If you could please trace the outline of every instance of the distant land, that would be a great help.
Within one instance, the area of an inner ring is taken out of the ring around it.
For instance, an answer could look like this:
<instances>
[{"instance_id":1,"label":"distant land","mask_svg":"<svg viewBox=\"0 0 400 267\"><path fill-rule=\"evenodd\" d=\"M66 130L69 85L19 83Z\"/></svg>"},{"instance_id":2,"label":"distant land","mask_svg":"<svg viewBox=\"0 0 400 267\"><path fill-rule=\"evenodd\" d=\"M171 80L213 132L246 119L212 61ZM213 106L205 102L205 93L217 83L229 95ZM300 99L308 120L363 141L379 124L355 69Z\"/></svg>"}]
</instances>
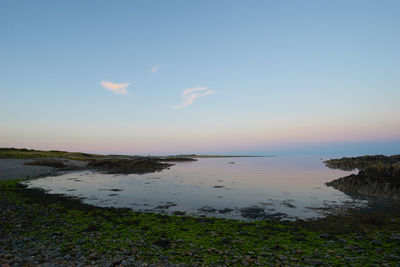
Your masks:
<instances>
[{"instance_id":1,"label":"distant land","mask_svg":"<svg viewBox=\"0 0 400 267\"><path fill-rule=\"evenodd\" d=\"M243 157L275 157L273 156L269 156L251 155L204 155L191 154L187 155L178 155L176 156L183 157L200 158L227 158L238 157L236 158Z\"/></svg>"},{"instance_id":2,"label":"distant land","mask_svg":"<svg viewBox=\"0 0 400 267\"><path fill-rule=\"evenodd\" d=\"M96 158L127 158L148 157L152 157L159 158L157 157L168 158L177 158L175 157L183 158L226 158L253 157L275 157L273 156L249 155L206 155L188 154L153 156L132 155L102 154L97 154L77 152L72 152L56 150L41 150L22 148L0 148L0 159L11 158L9 159L24 158L45 158L60 157L67 158L75 160L86 160Z\"/></svg>"}]
</instances>

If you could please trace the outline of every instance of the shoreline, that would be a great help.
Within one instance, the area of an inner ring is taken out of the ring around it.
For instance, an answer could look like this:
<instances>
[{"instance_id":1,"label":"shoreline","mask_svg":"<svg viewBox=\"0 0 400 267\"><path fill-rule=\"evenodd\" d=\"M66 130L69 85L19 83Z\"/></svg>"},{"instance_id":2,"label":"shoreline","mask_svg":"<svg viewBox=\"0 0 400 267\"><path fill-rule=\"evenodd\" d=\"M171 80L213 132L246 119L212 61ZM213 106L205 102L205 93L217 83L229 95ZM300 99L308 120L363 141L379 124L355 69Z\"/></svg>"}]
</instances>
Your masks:
<instances>
[{"instance_id":1,"label":"shoreline","mask_svg":"<svg viewBox=\"0 0 400 267\"><path fill-rule=\"evenodd\" d=\"M134 212L125 208L105 208L84 204L80 200L58 195L50 195L41 190L28 189L14 181L0 181L0 205L3 219L0 223L0 263L30 262L36 266L46 263L79 266L79 263L102 266L124 262L122 266L144 266L143 263L161 264L165 266L182 263L193 265L219 265L228 264L265 266L270 264L333 265L349 263L362 264L371 263L371 257L379 248L380 252L373 258L376 263L394 264L399 259L395 257L399 251L393 244L400 241L400 215L393 210L366 213L358 210L348 210L346 214L329 216L323 219L289 222L270 220L246 222L226 219ZM8 244L13 244L14 240L23 240L19 245L19 256L15 254L16 246L9 247ZM25 254L33 252L39 257L31 258ZM54 236L59 237L54 242Z\"/></svg>"},{"instance_id":2,"label":"shoreline","mask_svg":"<svg viewBox=\"0 0 400 267\"><path fill-rule=\"evenodd\" d=\"M82 200L62 195L47 194L44 190L26 188L20 184L20 180L0 180L0 264L36 266L60 265L81 266L178 266L183 263L193 266L214 265L262 266L275 265L359 265L394 265L400 261L400 204L393 202L362 209L349 208L341 214L332 214L322 218L292 221L264 220L244 221L196 216L135 212L126 208L105 208L84 204ZM60 170L53 168L54 174Z\"/></svg>"}]
</instances>

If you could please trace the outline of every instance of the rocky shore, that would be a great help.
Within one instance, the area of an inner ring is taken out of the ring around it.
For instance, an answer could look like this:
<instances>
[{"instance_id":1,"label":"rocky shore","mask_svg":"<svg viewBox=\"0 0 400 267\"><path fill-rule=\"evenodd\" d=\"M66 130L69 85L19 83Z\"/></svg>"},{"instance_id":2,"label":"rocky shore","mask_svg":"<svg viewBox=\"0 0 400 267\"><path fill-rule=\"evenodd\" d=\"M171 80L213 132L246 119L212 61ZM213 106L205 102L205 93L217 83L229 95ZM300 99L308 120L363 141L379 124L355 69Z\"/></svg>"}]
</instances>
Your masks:
<instances>
[{"instance_id":1,"label":"rocky shore","mask_svg":"<svg viewBox=\"0 0 400 267\"><path fill-rule=\"evenodd\" d=\"M371 216L364 213L357 213L309 221L284 222L274 221L264 221L246 222L222 219L142 213L136 213L126 209L101 208L83 204L80 201L25 188L16 181L2 181L0 185L0 262L4 267L13 266L166 266L331 266L343 265L396 266L400 259L400 219L398 213L389 212Z\"/></svg>"},{"instance_id":2,"label":"rocky shore","mask_svg":"<svg viewBox=\"0 0 400 267\"><path fill-rule=\"evenodd\" d=\"M141 174L159 171L173 166L173 164L165 163L160 162L158 159L146 158L139 158L137 159L98 159L92 160L85 166L89 169L99 170L107 173L114 174L120 174L118 173L127 174Z\"/></svg>"},{"instance_id":3,"label":"rocky shore","mask_svg":"<svg viewBox=\"0 0 400 267\"><path fill-rule=\"evenodd\" d=\"M28 172L23 171L19 180L0 180L0 267L27 266L165 266L376 266L397 266L400 261L400 208L395 205L376 208L358 209L349 209L342 213L312 220L280 221L275 218L247 222L234 220L187 216L183 214L171 215L134 212L128 209L103 208L84 204L78 199L70 198L61 195L49 194L37 189L29 189L19 183ZM21 156L29 159L0 159L0 165L6 173L17 173L9 170L42 170L36 175L44 175L48 172L53 172L88 168L88 163L97 162L98 166L90 166L103 171L132 171L144 170L134 166L144 158L132 157L105 158L90 155L66 154L67 152L50 152L7 150L8 155ZM365 174L382 180L380 174L392 171L393 176L385 176L384 181L397 186L398 168L375 170L365 170ZM169 167L162 160L154 158L144 163L152 165L146 171ZM253 207L241 210L250 216L260 213L260 209ZM53 157L62 153L64 157ZM33 153L41 158L31 157Z\"/></svg>"},{"instance_id":4,"label":"rocky shore","mask_svg":"<svg viewBox=\"0 0 400 267\"><path fill-rule=\"evenodd\" d=\"M55 174L61 171L91 170L95 170L113 174L141 174L155 172L168 168L175 165L169 162L196 161L192 157L184 156L169 156L165 157L113 155L101 155L76 152L56 151L45 151L28 149L0 148L0 179L33 178L41 176Z\"/></svg>"},{"instance_id":5,"label":"rocky shore","mask_svg":"<svg viewBox=\"0 0 400 267\"><path fill-rule=\"evenodd\" d=\"M340 159L331 159L324 162L327 167L335 169L340 169L348 171L355 170L355 169L362 170L373 167L377 165L383 166L386 165L390 165L395 163L400 162L400 155L384 156L386 155L366 155L368 156L353 157L347 158L349 157L344 157Z\"/></svg>"},{"instance_id":6,"label":"rocky shore","mask_svg":"<svg viewBox=\"0 0 400 267\"><path fill-rule=\"evenodd\" d=\"M388 176L378 176L370 173L371 169L366 169L368 170L358 172L360 173L344 177L338 179L327 183L328 186L331 186L347 194L352 195L359 195L371 197L388 199L393 200L400 200L400 187L394 183L382 178ZM400 177L396 176L397 177L391 177L399 181Z\"/></svg>"},{"instance_id":7,"label":"rocky shore","mask_svg":"<svg viewBox=\"0 0 400 267\"><path fill-rule=\"evenodd\" d=\"M397 156L372 156L353 158L344 158L340 160L332 160L327 162L327 165L332 167L333 165L339 168L348 168L353 167L361 169L357 174L353 174L327 183L328 186L331 186L349 195L359 195L377 198L382 198L392 200L400 200L400 157L396 155Z\"/></svg>"}]
</instances>

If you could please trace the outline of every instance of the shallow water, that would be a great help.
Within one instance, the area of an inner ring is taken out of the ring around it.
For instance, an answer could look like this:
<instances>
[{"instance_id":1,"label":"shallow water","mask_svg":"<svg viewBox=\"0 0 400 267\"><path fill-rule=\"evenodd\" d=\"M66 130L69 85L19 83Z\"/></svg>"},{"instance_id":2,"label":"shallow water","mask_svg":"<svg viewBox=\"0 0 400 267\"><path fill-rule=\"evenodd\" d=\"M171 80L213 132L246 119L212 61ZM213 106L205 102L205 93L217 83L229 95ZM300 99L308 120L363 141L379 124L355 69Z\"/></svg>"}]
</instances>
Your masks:
<instances>
[{"instance_id":1,"label":"shallow water","mask_svg":"<svg viewBox=\"0 0 400 267\"><path fill-rule=\"evenodd\" d=\"M304 219L323 216L327 210L336 210L346 206L365 205L361 200L354 200L337 190L323 184L329 181L353 173L351 172L326 168L320 157L259 157L257 158L206 158L191 162L178 162L175 166L161 172L141 175L134 174L128 175L116 175L106 174L90 171L85 171L47 177L25 182L31 188L42 188L50 193L61 194L83 198L85 203L106 207L129 207L136 211L154 211L162 213L171 213L175 211L183 211L189 214L239 219L260 218L279 218L291 219L300 218ZM242 208L257 206L256 212L249 214Z\"/></svg>"}]
</instances>

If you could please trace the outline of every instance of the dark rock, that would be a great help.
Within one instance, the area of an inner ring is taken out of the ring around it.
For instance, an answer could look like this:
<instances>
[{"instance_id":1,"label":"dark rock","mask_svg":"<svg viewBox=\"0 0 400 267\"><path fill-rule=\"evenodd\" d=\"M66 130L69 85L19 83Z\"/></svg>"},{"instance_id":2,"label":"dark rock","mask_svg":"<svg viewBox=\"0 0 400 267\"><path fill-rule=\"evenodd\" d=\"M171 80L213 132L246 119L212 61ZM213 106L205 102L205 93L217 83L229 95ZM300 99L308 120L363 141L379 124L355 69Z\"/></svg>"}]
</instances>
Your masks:
<instances>
[{"instance_id":1,"label":"dark rock","mask_svg":"<svg viewBox=\"0 0 400 267\"><path fill-rule=\"evenodd\" d=\"M399 163L394 166L381 168L377 167L372 167L358 173L359 174L354 174L326 183L326 185L331 186L349 195L363 195L371 197L375 197L396 200L400 200L400 165Z\"/></svg>"},{"instance_id":2,"label":"dark rock","mask_svg":"<svg viewBox=\"0 0 400 267\"><path fill-rule=\"evenodd\" d=\"M155 245L159 247L161 247L165 249L170 247L171 243L172 242L168 239L164 238L161 238L156 240L152 243Z\"/></svg>"},{"instance_id":3,"label":"dark rock","mask_svg":"<svg viewBox=\"0 0 400 267\"><path fill-rule=\"evenodd\" d=\"M160 158L160 161L166 162L170 162L187 161L197 161L197 159L189 157L175 156L168 156L170 157Z\"/></svg>"},{"instance_id":4,"label":"dark rock","mask_svg":"<svg viewBox=\"0 0 400 267\"><path fill-rule=\"evenodd\" d=\"M173 214L176 215L186 215L186 212L182 211L174 211Z\"/></svg>"},{"instance_id":5,"label":"dark rock","mask_svg":"<svg viewBox=\"0 0 400 267\"><path fill-rule=\"evenodd\" d=\"M113 260L113 265L115 266L116 265L120 265L121 264L123 259L119 258Z\"/></svg>"},{"instance_id":6,"label":"dark rock","mask_svg":"<svg viewBox=\"0 0 400 267\"><path fill-rule=\"evenodd\" d=\"M233 211L234 210L229 208L225 208L223 209L219 209L218 212L222 214L224 214L229 213Z\"/></svg>"},{"instance_id":7,"label":"dark rock","mask_svg":"<svg viewBox=\"0 0 400 267\"><path fill-rule=\"evenodd\" d=\"M392 260L396 260L394 261L400 262L400 256L392 254L388 255L388 259L389 258Z\"/></svg>"},{"instance_id":8,"label":"dark rock","mask_svg":"<svg viewBox=\"0 0 400 267\"><path fill-rule=\"evenodd\" d=\"M159 171L174 165L172 164L159 162L157 159L147 158L140 158L138 159L97 159L89 161L87 165L88 168L96 169L102 171L109 173L120 173L127 174L131 173L140 174L149 173Z\"/></svg>"},{"instance_id":9,"label":"dark rock","mask_svg":"<svg viewBox=\"0 0 400 267\"><path fill-rule=\"evenodd\" d=\"M400 243L400 234L392 234L390 238L391 241L399 241Z\"/></svg>"},{"instance_id":10,"label":"dark rock","mask_svg":"<svg viewBox=\"0 0 400 267\"><path fill-rule=\"evenodd\" d=\"M209 213L213 213L217 211L215 208L207 206L205 206L203 207L199 209L197 209L201 212Z\"/></svg>"},{"instance_id":11,"label":"dark rock","mask_svg":"<svg viewBox=\"0 0 400 267\"><path fill-rule=\"evenodd\" d=\"M170 207L177 206L177 204L175 203L170 202L164 205L159 205L154 208L156 209L169 209Z\"/></svg>"},{"instance_id":12,"label":"dark rock","mask_svg":"<svg viewBox=\"0 0 400 267\"><path fill-rule=\"evenodd\" d=\"M246 218L260 218L264 216L265 215L264 210L265 209L260 207L254 206L252 207L248 207L242 208L239 210L242 216Z\"/></svg>"},{"instance_id":13,"label":"dark rock","mask_svg":"<svg viewBox=\"0 0 400 267\"><path fill-rule=\"evenodd\" d=\"M320 266L324 265L324 262L320 260L312 259L306 259L308 258L304 259L304 262L313 266Z\"/></svg>"},{"instance_id":14,"label":"dark rock","mask_svg":"<svg viewBox=\"0 0 400 267\"><path fill-rule=\"evenodd\" d=\"M379 164L389 165L395 163L400 162L400 155L385 156L383 155L366 155L368 156L352 157L350 158L344 157L340 159L331 159L324 162L327 167L334 169L339 169L347 171L356 170L354 169L364 170L370 167L375 166Z\"/></svg>"},{"instance_id":15,"label":"dark rock","mask_svg":"<svg viewBox=\"0 0 400 267\"><path fill-rule=\"evenodd\" d=\"M95 252L92 252L94 253L92 253L87 257L91 260L97 260L101 257Z\"/></svg>"}]
</instances>

